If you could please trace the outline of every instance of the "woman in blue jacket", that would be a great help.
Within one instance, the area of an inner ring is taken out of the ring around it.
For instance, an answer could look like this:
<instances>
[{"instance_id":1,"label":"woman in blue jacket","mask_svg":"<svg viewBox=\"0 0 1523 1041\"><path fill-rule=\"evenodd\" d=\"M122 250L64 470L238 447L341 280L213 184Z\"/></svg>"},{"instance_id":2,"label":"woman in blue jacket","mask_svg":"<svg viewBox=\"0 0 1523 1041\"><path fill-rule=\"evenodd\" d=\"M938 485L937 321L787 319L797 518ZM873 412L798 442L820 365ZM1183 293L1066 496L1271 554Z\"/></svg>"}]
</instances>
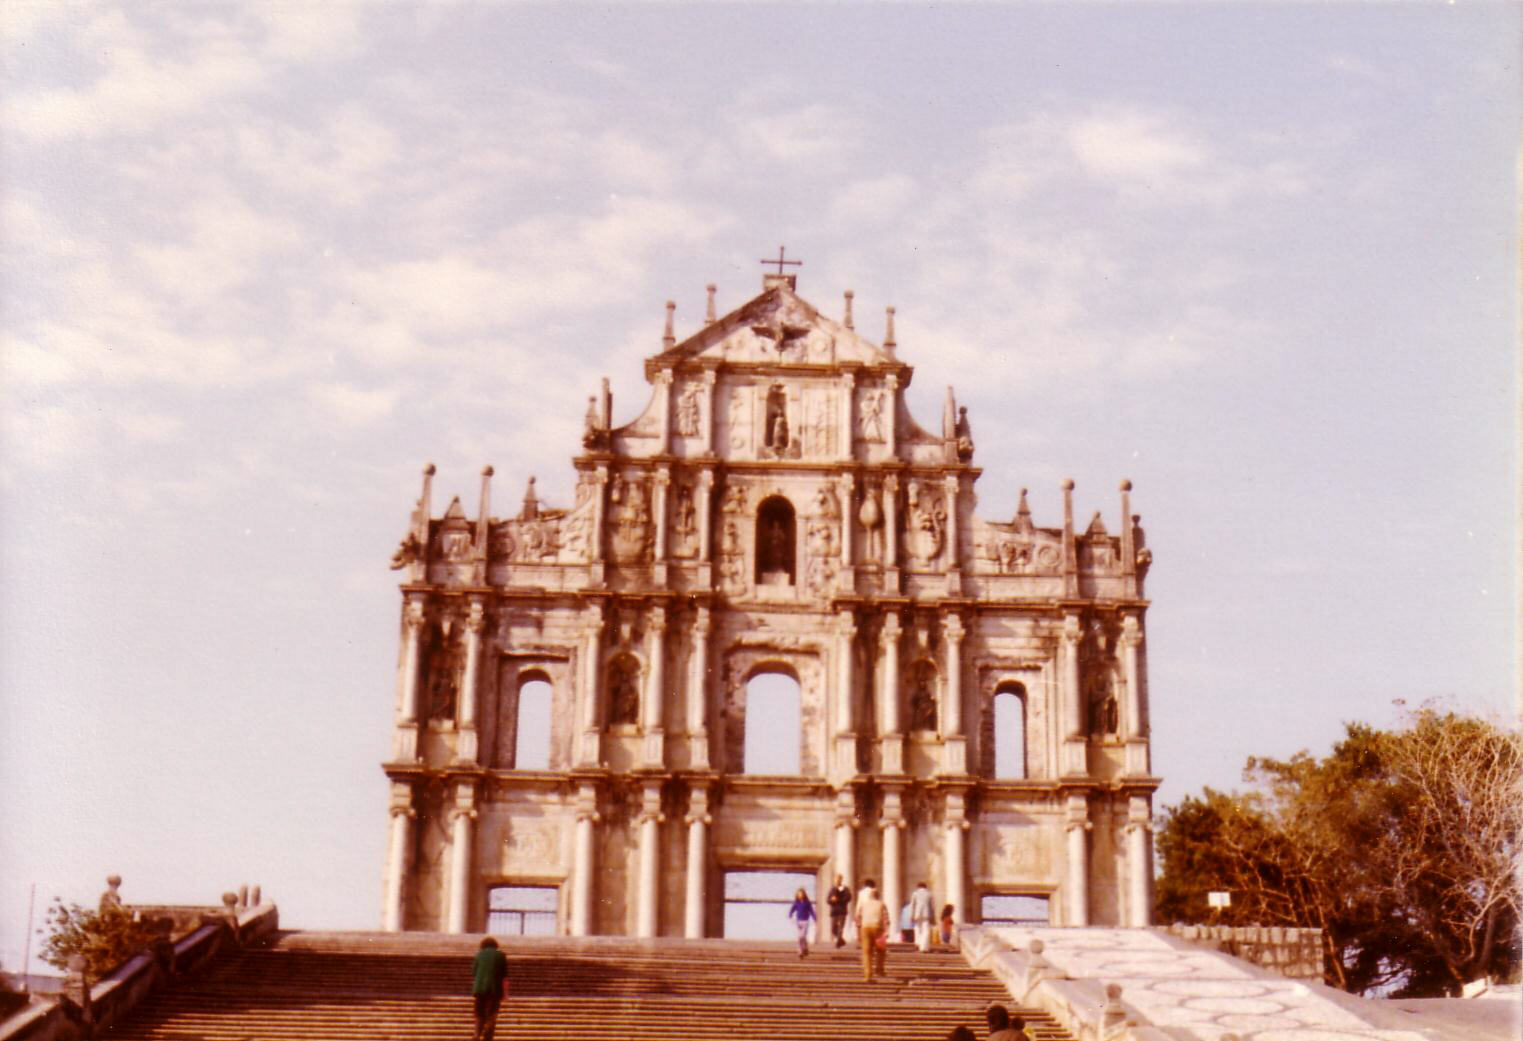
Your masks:
<instances>
[{"instance_id":1,"label":"woman in blue jacket","mask_svg":"<svg viewBox=\"0 0 1523 1041\"><path fill-rule=\"evenodd\" d=\"M804 889L800 888L796 892L795 899L788 912L788 917L794 921L797 932L800 959L806 957L808 953L810 929L816 918L815 910Z\"/></svg>"}]
</instances>

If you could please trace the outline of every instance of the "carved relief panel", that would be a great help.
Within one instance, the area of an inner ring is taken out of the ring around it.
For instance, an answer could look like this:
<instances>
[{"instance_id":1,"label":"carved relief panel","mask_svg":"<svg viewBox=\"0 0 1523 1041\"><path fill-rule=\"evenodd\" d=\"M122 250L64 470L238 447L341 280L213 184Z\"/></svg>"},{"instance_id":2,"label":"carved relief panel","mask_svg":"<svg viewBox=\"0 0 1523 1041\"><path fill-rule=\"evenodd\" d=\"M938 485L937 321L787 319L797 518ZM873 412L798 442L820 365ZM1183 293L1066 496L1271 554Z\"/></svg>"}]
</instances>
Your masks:
<instances>
[{"instance_id":1,"label":"carved relief panel","mask_svg":"<svg viewBox=\"0 0 1523 1041\"><path fill-rule=\"evenodd\" d=\"M904 547L907 558L914 565L921 568L931 568L940 556L946 540L947 511L944 497L929 481L913 480L908 483L905 495L904 532Z\"/></svg>"},{"instance_id":2,"label":"carved relief panel","mask_svg":"<svg viewBox=\"0 0 1523 1041\"><path fill-rule=\"evenodd\" d=\"M648 478L633 474L622 474L615 478L609 493L608 523L610 556L614 562L629 564L643 563L649 561L651 538L651 512Z\"/></svg>"}]
</instances>

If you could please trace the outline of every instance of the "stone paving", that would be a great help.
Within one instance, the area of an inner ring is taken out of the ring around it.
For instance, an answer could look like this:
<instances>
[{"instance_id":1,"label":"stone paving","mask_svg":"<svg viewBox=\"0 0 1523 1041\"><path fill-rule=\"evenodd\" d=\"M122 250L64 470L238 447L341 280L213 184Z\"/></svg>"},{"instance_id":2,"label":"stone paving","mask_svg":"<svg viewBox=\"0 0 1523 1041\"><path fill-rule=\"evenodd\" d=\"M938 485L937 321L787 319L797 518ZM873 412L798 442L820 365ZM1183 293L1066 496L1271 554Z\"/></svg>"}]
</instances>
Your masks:
<instances>
[{"instance_id":1,"label":"stone paving","mask_svg":"<svg viewBox=\"0 0 1523 1041\"><path fill-rule=\"evenodd\" d=\"M1379 1025L1353 1011L1362 1002L1323 987L1281 978L1233 958L1144 929L1070 929L1005 927L986 930L1016 952L1031 952L1033 939L1042 941L1040 956L1050 966L1043 975L1119 985L1130 1026L1155 1026L1176 1037L1192 1035L1202 1041L1376 1041L1428 1041L1422 1033ZM1031 973L1041 967L1033 958Z\"/></svg>"}]
</instances>

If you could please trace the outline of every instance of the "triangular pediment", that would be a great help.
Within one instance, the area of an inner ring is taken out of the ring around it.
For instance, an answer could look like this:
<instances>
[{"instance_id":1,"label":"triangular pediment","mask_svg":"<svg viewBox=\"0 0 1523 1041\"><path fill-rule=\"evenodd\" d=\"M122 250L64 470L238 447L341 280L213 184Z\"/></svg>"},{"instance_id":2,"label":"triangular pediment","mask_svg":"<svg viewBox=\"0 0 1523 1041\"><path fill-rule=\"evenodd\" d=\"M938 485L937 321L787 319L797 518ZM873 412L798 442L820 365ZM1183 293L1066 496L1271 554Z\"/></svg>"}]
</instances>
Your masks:
<instances>
[{"instance_id":1,"label":"triangular pediment","mask_svg":"<svg viewBox=\"0 0 1523 1041\"><path fill-rule=\"evenodd\" d=\"M765 364L810 365L862 364L867 365L898 365L895 356L842 323L828 317L786 285L779 283L655 358L653 363L662 368L703 360Z\"/></svg>"}]
</instances>

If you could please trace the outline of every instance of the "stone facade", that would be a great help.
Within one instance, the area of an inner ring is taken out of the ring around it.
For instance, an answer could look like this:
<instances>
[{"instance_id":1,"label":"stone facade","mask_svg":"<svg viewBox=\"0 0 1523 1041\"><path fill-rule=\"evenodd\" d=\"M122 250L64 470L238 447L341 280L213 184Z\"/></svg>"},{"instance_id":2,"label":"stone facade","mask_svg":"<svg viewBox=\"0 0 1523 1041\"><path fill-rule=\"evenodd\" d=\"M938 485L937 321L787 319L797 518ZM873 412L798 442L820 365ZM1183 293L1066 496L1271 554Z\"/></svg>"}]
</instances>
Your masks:
<instances>
[{"instance_id":1,"label":"stone facade","mask_svg":"<svg viewBox=\"0 0 1523 1041\"><path fill-rule=\"evenodd\" d=\"M781 869L816 874L822 894L833 874L878 878L890 904L901 903L919 878L970 921L990 894L1045 898L1053 924L1148 924L1151 901L1151 800L1158 783L1149 766L1143 582L1149 557L1123 481L1115 535L1099 515L1076 528L1069 481L1061 526L1037 527L1024 499L1009 522L977 517L971 427L949 388L939 430L923 429L904 406L913 369L897 357L891 308L881 345L854 331L849 294L843 321L831 320L797 295L793 275L767 275L761 294L727 316L714 317L679 345L668 309L664 350L645 361L653 397L634 422L615 426L607 386L589 401L574 504L562 509L540 504L532 483L515 517L491 514L488 466L474 518L455 500L436 518L430 505L431 468L393 567L403 572L400 643L383 921L387 929L478 931L492 885L554 887L557 931L574 935L715 936L722 932L724 872ZM746 772L747 684L758 673L781 673L798 683L798 775ZM548 769L515 768L519 691L531 679L551 687ZM1019 720L1019 730L995 734L995 697L1004 695ZM1020 769L996 775L996 740L1015 743Z\"/></svg>"}]
</instances>

